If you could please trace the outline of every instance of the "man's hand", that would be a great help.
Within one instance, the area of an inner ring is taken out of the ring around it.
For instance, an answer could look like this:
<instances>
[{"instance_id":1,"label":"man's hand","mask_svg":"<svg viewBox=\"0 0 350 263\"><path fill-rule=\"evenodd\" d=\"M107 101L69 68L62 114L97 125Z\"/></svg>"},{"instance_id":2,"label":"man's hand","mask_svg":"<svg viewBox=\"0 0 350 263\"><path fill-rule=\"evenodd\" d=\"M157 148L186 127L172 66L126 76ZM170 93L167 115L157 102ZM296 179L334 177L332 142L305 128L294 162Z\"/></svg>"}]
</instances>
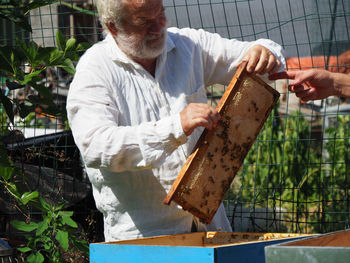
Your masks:
<instances>
[{"instance_id":1,"label":"man's hand","mask_svg":"<svg viewBox=\"0 0 350 263\"><path fill-rule=\"evenodd\" d=\"M249 73L261 74L262 75L268 73L268 74L272 74L276 72L280 69L281 65L281 63L273 54L270 50L261 45L254 45L247 51L242 61L248 61L247 66L246 68Z\"/></svg>"},{"instance_id":2,"label":"man's hand","mask_svg":"<svg viewBox=\"0 0 350 263\"><path fill-rule=\"evenodd\" d=\"M317 100L323 99L335 95L340 95L338 91L335 89L334 84L333 76L331 72L325 70L309 69L311 70L297 71L290 71L278 73L269 76L269 80L286 79L291 79L289 86L289 90L295 93L302 101Z\"/></svg>"},{"instance_id":3,"label":"man's hand","mask_svg":"<svg viewBox=\"0 0 350 263\"><path fill-rule=\"evenodd\" d=\"M191 103L185 107L180 113L181 122L184 133L188 136L192 133L195 128L200 127L204 127L210 130L216 127L218 122L220 118L220 115L216 109L209 105L204 103Z\"/></svg>"}]
</instances>

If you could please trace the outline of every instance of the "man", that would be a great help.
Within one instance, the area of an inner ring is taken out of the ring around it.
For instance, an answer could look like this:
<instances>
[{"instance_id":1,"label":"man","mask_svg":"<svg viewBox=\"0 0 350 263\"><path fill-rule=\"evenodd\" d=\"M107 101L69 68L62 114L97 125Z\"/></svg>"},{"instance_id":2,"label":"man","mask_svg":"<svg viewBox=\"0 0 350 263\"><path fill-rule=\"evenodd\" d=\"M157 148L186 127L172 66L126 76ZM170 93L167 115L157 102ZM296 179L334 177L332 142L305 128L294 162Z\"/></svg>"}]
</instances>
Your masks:
<instances>
[{"instance_id":1,"label":"man","mask_svg":"<svg viewBox=\"0 0 350 263\"><path fill-rule=\"evenodd\" d=\"M205 87L215 83L228 84L233 76L237 65L243 60L248 60L247 70L261 74L275 72L284 64L280 46L269 40L259 40L252 43L223 39L218 35L199 30L171 28L167 30L165 13L162 0L99 0L97 6L101 22L109 32L105 40L96 44L85 53L78 64L76 74L70 88L67 103L68 118L77 145L82 155L88 175L93 187L93 192L97 207L104 214L104 229L106 241L161 235L179 234L194 231L204 231L215 230L232 231L222 204L210 225L201 224L196 218L173 203L169 207L162 203L182 167L204 128L211 129L215 127L220 117L216 109L206 104L207 100Z\"/></svg>"},{"instance_id":2,"label":"man","mask_svg":"<svg viewBox=\"0 0 350 263\"><path fill-rule=\"evenodd\" d=\"M326 98L330 96L338 96L348 98L350 98L350 76L342 73L336 73L325 70L317 69L309 69L311 70L299 71L294 71L282 72L271 75L269 77L270 80L284 79L293 79L289 84L289 90L295 93L302 101L319 100Z\"/></svg>"}]
</instances>

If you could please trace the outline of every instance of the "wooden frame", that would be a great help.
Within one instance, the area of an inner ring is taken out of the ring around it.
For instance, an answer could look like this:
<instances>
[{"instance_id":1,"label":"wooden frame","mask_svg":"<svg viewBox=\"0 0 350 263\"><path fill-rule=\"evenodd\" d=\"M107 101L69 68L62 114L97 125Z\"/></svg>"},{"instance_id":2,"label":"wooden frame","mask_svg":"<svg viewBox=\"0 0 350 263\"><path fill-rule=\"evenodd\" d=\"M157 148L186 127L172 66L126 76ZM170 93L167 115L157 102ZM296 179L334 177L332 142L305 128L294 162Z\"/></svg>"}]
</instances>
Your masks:
<instances>
[{"instance_id":1,"label":"wooden frame","mask_svg":"<svg viewBox=\"0 0 350 263\"><path fill-rule=\"evenodd\" d=\"M246 63L243 63L237 71L227 89L223 95L217 107L221 117L217 127L213 130L205 130L201 136L163 202L167 204L174 201L188 211L199 218L200 221L207 224L211 222L218 208L251 147L272 109L277 102L280 94L258 77L246 71Z\"/></svg>"}]
</instances>

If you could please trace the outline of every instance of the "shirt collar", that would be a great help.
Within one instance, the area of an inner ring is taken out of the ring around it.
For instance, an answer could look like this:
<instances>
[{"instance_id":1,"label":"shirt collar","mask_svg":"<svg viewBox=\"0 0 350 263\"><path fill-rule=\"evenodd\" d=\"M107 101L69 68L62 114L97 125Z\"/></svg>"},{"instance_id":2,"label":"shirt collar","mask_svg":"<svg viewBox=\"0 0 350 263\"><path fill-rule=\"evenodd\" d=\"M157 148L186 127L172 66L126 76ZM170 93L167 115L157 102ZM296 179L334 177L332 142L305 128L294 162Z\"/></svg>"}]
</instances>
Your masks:
<instances>
[{"instance_id":1,"label":"shirt collar","mask_svg":"<svg viewBox=\"0 0 350 263\"><path fill-rule=\"evenodd\" d=\"M110 54L111 59L116 63L131 64L135 66L139 64L135 62L124 53L119 47L110 33L108 33L104 41L106 42L109 50L108 54ZM175 45L168 33L166 47L163 52L160 56L164 56L174 48L175 48Z\"/></svg>"}]
</instances>

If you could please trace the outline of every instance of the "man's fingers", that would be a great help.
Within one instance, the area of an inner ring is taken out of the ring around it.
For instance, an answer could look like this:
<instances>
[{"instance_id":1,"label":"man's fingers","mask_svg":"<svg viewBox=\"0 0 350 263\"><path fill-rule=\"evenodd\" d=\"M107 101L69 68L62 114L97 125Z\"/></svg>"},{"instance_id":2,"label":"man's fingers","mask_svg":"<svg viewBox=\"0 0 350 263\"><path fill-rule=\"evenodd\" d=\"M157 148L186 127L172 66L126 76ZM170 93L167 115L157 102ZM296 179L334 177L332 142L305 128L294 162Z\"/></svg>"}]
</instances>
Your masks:
<instances>
[{"instance_id":1,"label":"man's fingers","mask_svg":"<svg viewBox=\"0 0 350 263\"><path fill-rule=\"evenodd\" d=\"M254 72L257 73L262 74L262 73L265 69L267 66L269 62L269 55L267 51L263 49L261 52L256 65L254 69Z\"/></svg>"},{"instance_id":2,"label":"man's fingers","mask_svg":"<svg viewBox=\"0 0 350 263\"><path fill-rule=\"evenodd\" d=\"M198 117L194 119L193 120L195 124L194 126L197 127L204 127L208 129L211 129L212 125L212 122L210 118L206 118Z\"/></svg>"},{"instance_id":3,"label":"man's fingers","mask_svg":"<svg viewBox=\"0 0 350 263\"><path fill-rule=\"evenodd\" d=\"M275 59L275 64L273 68L269 71L266 72L269 74L274 74L280 70L282 64L281 63L278 59Z\"/></svg>"},{"instance_id":4,"label":"man's fingers","mask_svg":"<svg viewBox=\"0 0 350 263\"><path fill-rule=\"evenodd\" d=\"M208 118L198 117L192 120L195 122L195 127L203 127L209 130L211 130L217 126L218 121L215 120L215 118L213 118L210 116L206 117Z\"/></svg>"},{"instance_id":5,"label":"man's fingers","mask_svg":"<svg viewBox=\"0 0 350 263\"><path fill-rule=\"evenodd\" d=\"M253 47L249 49L245 57L246 60L248 61L246 69L249 73L251 73L255 72L255 69L259 60L261 53L262 52L259 46L253 46Z\"/></svg>"},{"instance_id":6,"label":"man's fingers","mask_svg":"<svg viewBox=\"0 0 350 263\"><path fill-rule=\"evenodd\" d=\"M277 70L278 70L280 66L278 66L278 62L279 62L274 56L271 52L268 59L268 62L264 70L260 72L261 75L266 74L266 73L271 74Z\"/></svg>"},{"instance_id":7,"label":"man's fingers","mask_svg":"<svg viewBox=\"0 0 350 263\"><path fill-rule=\"evenodd\" d=\"M192 133L195 128L200 127L204 127L211 130L211 129L215 128L220 118L220 115L216 109L207 104L203 103L192 103L185 107L185 108L180 114L182 127L186 135L188 136Z\"/></svg>"},{"instance_id":8,"label":"man's fingers","mask_svg":"<svg viewBox=\"0 0 350 263\"><path fill-rule=\"evenodd\" d=\"M242 62L239 62L236 66L236 68L239 68L242 64L243 63L248 61L249 60L249 56L244 57L241 61Z\"/></svg>"}]
</instances>

